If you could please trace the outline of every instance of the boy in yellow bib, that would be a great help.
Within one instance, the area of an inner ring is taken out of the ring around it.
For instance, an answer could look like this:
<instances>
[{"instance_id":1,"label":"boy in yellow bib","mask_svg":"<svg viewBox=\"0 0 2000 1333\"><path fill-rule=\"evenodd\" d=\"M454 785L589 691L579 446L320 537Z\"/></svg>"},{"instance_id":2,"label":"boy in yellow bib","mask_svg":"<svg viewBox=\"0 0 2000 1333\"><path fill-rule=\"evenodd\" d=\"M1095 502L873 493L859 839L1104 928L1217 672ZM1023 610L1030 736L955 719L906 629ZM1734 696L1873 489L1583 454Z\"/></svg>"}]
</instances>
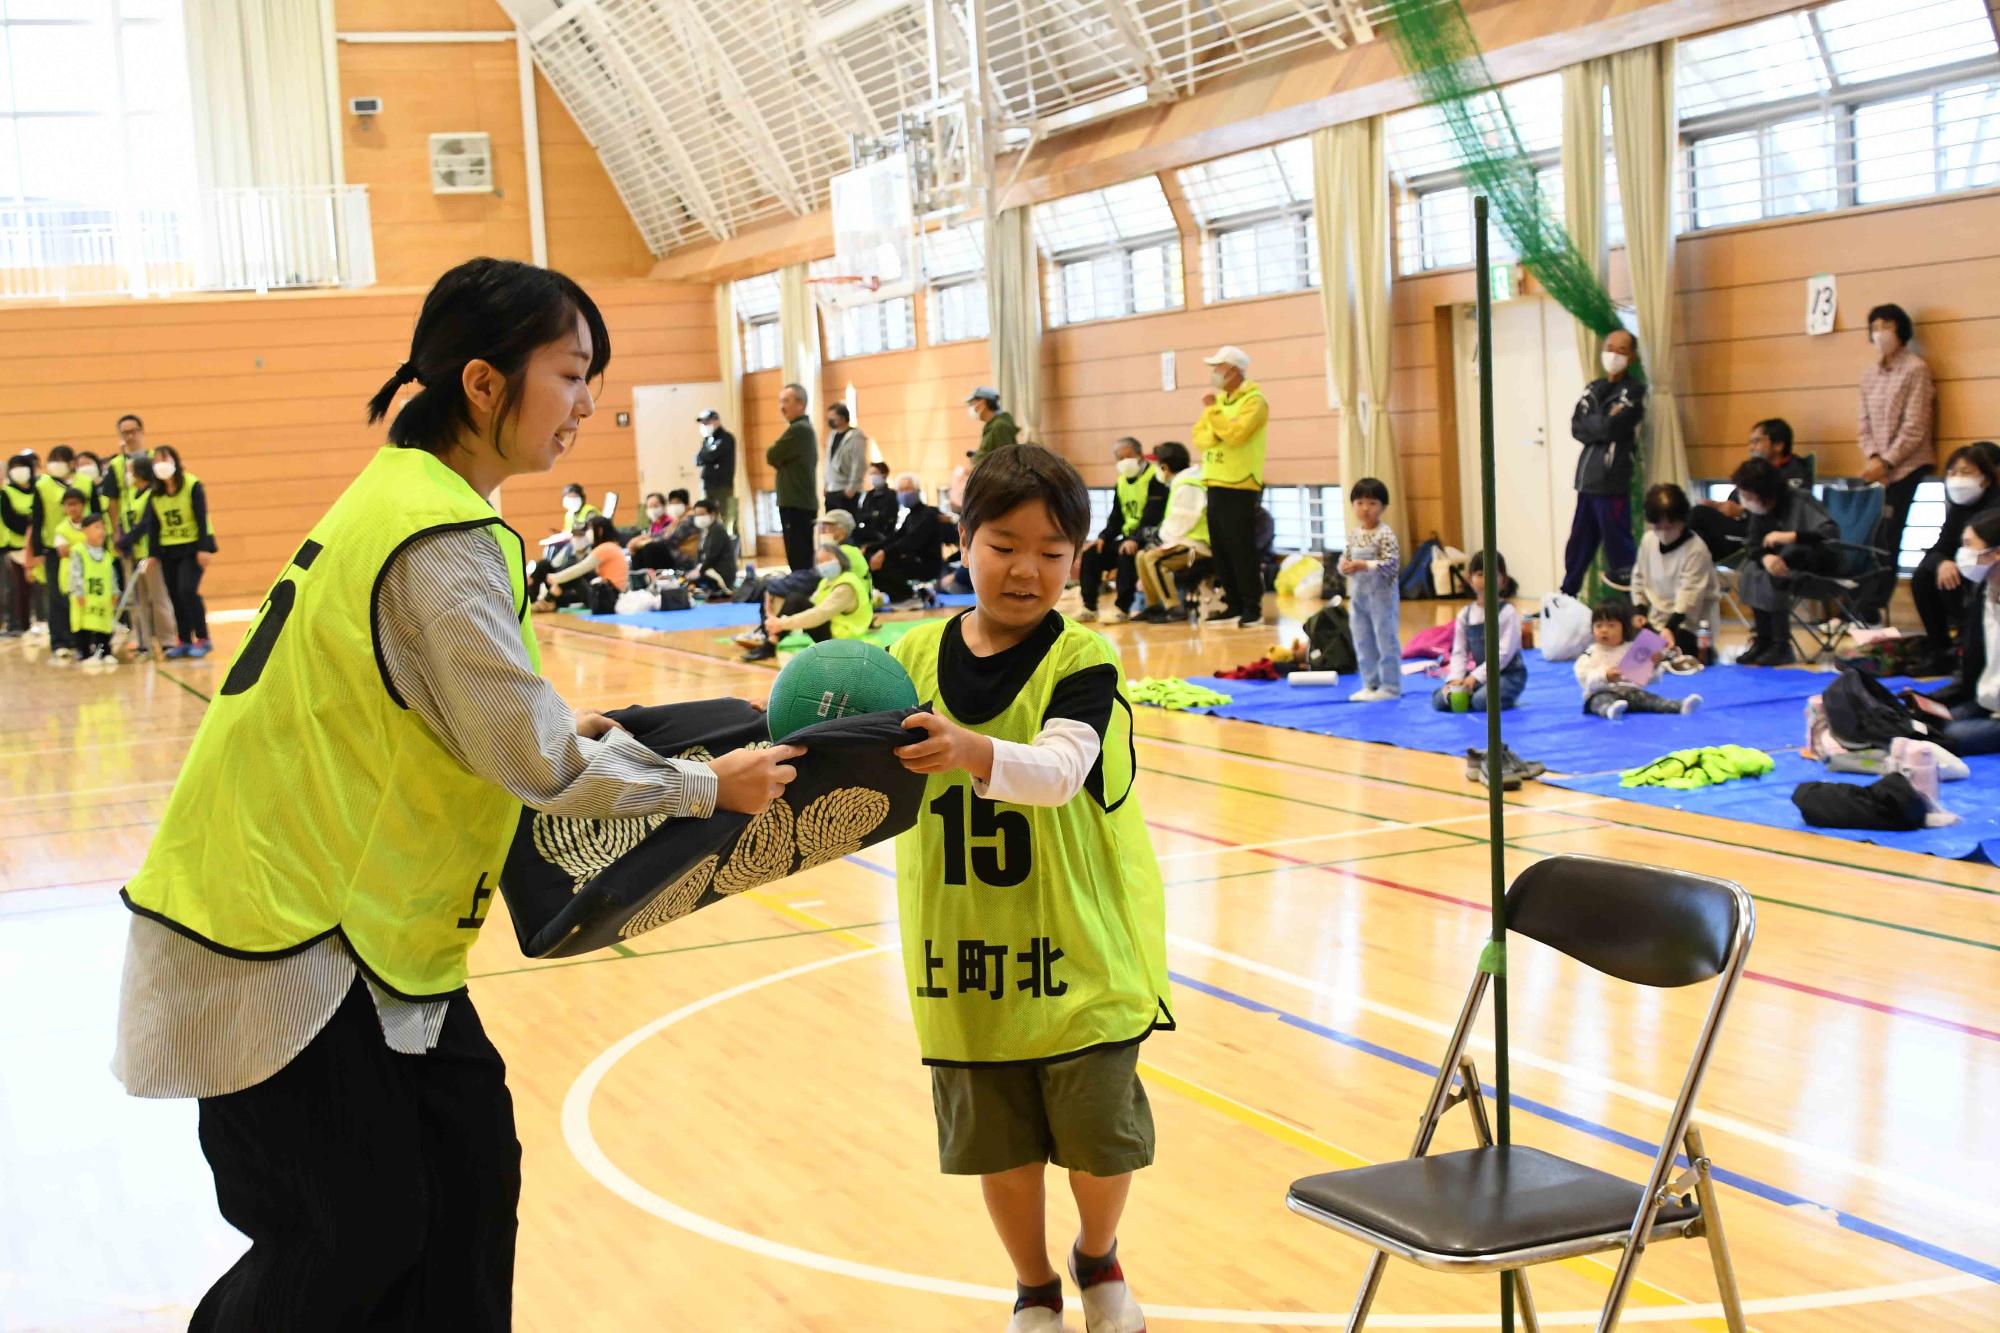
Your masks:
<instances>
[{"instance_id":1,"label":"boy in yellow bib","mask_svg":"<svg viewBox=\"0 0 2000 1333\"><path fill-rule=\"evenodd\" d=\"M117 665L110 649L119 595L116 561L106 542L104 514L85 514L74 537L69 539L65 579L78 663L88 671L109 670Z\"/></svg>"},{"instance_id":2,"label":"boy in yellow bib","mask_svg":"<svg viewBox=\"0 0 2000 1333\"><path fill-rule=\"evenodd\" d=\"M932 712L915 714L904 725L922 736L896 752L910 770L930 775L919 825L898 839L898 895L905 972L923 1060L931 1066L942 1170L979 1176L992 1222L1017 1271L1017 1301L1008 1333L1050 1333L1062 1329L1062 1286L1046 1252L1044 1175L1047 1162L1066 1168L1083 1225L1068 1262L1092 1333L1142 1333L1146 1323L1119 1267L1115 1239L1135 1171L1153 1161L1154 1125L1137 1071L1138 1045L1156 1029L1171 1029L1161 877L1136 798L1132 717L1117 653L1103 637L1053 612L1089 524L1088 493L1072 465L1039 446L1023 445L982 456L968 480L959 518L977 605L952 620L919 625L892 649Z\"/></svg>"}]
</instances>

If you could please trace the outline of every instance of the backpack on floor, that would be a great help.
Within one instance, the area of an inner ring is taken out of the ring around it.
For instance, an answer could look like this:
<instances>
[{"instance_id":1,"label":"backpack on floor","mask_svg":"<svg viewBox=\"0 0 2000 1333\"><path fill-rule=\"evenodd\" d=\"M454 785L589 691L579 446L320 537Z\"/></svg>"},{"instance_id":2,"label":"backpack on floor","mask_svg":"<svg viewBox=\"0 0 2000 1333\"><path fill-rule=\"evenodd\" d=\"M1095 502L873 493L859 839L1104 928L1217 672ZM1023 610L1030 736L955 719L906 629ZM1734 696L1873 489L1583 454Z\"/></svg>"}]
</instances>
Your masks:
<instances>
[{"instance_id":1,"label":"backpack on floor","mask_svg":"<svg viewBox=\"0 0 2000 1333\"><path fill-rule=\"evenodd\" d=\"M1844 669L1822 694L1825 716L1833 736L1846 750L1886 749L1898 738L1935 739L1931 728L1892 694L1876 677L1854 669Z\"/></svg>"},{"instance_id":2,"label":"backpack on floor","mask_svg":"<svg viewBox=\"0 0 2000 1333\"><path fill-rule=\"evenodd\" d=\"M1359 665L1353 639L1344 578L1336 573L1330 586L1325 589L1326 604L1306 621L1302 628L1308 644L1307 664L1312 670L1333 671L1350 674L1358 671Z\"/></svg>"},{"instance_id":3,"label":"backpack on floor","mask_svg":"<svg viewBox=\"0 0 2000 1333\"><path fill-rule=\"evenodd\" d=\"M1592 641L1592 612L1577 599L1561 592L1544 594L1541 600L1537 644L1546 660L1553 661L1571 661L1581 656Z\"/></svg>"},{"instance_id":4,"label":"backpack on floor","mask_svg":"<svg viewBox=\"0 0 2000 1333\"><path fill-rule=\"evenodd\" d=\"M1427 599L1438 595L1433 589L1431 569L1432 562L1441 550L1441 543L1434 537L1425 540L1415 549L1399 575L1400 597L1403 601Z\"/></svg>"}]
</instances>

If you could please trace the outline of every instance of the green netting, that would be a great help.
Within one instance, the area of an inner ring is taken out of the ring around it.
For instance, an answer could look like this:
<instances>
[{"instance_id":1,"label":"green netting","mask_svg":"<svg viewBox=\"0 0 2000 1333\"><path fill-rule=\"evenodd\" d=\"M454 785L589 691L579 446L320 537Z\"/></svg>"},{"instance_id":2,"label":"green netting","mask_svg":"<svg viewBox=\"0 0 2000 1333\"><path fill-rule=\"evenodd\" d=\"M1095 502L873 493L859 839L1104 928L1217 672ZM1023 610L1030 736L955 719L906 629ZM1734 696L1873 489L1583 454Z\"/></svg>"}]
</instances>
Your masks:
<instances>
[{"instance_id":1,"label":"green netting","mask_svg":"<svg viewBox=\"0 0 2000 1333\"><path fill-rule=\"evenodd\" d=\"M1622 327L1615 306L1590 265L1546 204L1534 167L1491 76L1459 0L1386 0L1389 21L1381 27L1407 72L1442 118L1451 134L1472 193L1488 196L1494 217L1537 282L1575 318L1602 336Z\"/></svg>"}]
</instances>

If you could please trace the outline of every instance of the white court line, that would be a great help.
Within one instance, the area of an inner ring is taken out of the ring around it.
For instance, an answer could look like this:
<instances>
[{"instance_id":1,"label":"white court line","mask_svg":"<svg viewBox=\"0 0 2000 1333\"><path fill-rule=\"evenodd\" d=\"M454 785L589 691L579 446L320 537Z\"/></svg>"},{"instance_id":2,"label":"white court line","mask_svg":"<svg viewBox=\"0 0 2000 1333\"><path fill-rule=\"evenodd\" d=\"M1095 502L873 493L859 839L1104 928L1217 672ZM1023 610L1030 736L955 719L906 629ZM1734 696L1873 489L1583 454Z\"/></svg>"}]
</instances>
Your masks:
<instances>
[{"instance_id":1,"label":"white court line","mask_svg":"<svg viewBox=\"0 0 2000 1333\"><path fill-rule=\"evenodd\" d=\"M1696 1116L1703 1127L1722 1131L1769 1148L1882 1185L1989 1224L2000 1223L2000 1208L1968 1199L1936 1186L1704 1108ZM1345 992L1325 983L1183 936L1170 934L1167 941L1174 947L1319 996L1335 999L1378 1017L1397 1022L1442 1039L1449 1039L1452 1025ZM1510 1061L1560 1076L1567 1081L1615 1095L1651 1110L1671 1112L1673 1099L1618 1081L1598 1073L1535 1054L1517 1041L1510 1043ZM1475 1033L1472 1044L1484 1050L1493 1049L1490 1040Z\"/></svg>"},{"instance_id":2,"label":"white court line","mask_svg":"<svg viewBox=\"0 0 2000 1333\"><path fill-rule=\"evenodd\" d=\"M99 796L119 793L172 787L176 779L161 780L86 789L60 789L6 796L0 796L0 804L92 796Z\"/></svg>"},{"instance_id":3,"label":"white court line","mask_svg":"<svg viewBox=\"0 0 2000 1333\"><path fill-rule=\"evenodd\" d=\"M1012 1305L1016 1291L891 1269L816 1252L730 1227L673 1202L637 1182L612 1161L595 1138L590 1125L590 1104L606 1075L632 1050L661 1032L726 1001L830 967L893 953L897 946L882 946L827 957L744 982L690 1003L645 1024L606 1048L583 1069L564 1097L561 1120L565 1142L583 1169L603 1186L639 1210L696 1235L768 1259L824 1273L922 1293ZM1899 1284L1744 1301L1745 1314L1761 1315L1911 1300L1988 1286L1980 1277L1954 1275ZM1348 1312L1333 1313L1148 1305L1153 1318L1217 1324L1301 1328L1345 1328ZM1492 1329L1497 1313L1383 1313L1370 1315L1370 1327L1405 1329ZM1722 1318L1720 1304L1636 1306L1620 1316L1624 1324L1673 1322ZM1540 1323L1554 1327L1596 1327L1598 1309L1541 1312Z\"/></svg>"},{"instance_id":4,"label":"white court line","mask_svg":"<svg viewBox=\"0 0 2000 1333\"><path fill-rule=\"evenodd\" d=\"M1220 856L1235 852L1254 852L1315 842L1334 841L1398 831L1441 828L1460 823L1489 820L1489 812L1483 811L1433 820L1410 822L1386 821L1374 827L1295 837L1252 844L1216 845L1212 847L1155 856L1157 860L1163 862L1206 856ZM1535 813L1567 813L1613 799L1605 797L1590 797L1582 800L1547 806L1510 806L1507 810Z\"/></svg>"}]
</instances>

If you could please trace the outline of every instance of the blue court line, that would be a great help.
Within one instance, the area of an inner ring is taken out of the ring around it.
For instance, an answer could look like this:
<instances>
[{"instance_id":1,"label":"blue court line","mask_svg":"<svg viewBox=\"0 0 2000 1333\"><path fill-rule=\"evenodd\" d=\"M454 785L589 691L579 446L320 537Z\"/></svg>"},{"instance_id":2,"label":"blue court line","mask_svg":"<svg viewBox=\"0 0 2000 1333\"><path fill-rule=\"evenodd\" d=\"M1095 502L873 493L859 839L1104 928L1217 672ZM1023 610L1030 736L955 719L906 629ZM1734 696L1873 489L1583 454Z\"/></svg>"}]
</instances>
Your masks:
<instances>
[{"instance_id":1,"label":"blue court line","mask_svg":"<svg viewBox=\"0 0 2000 1333\"><path fill-rule=\"evenodd\" d=\"M1896 1247L1963 1273L2000 1286L2000 1266L1964 1255L1779 1187L1725 1168L1712 1167L1714 1179L1783 1207L1805 1206L1833 1216L1841 1228ZM1439 1067L1415 1057L1179 972L1168 973L1173 983L1258 1014L1274 1017L1289 1026L1386 1061L1429 1079L1435 1079ZM1513 1107L1639 1154L1651 1161L1659 1145L1515 1093L1509 1098ZM894 869L851 855L843 859L881 875L894 877ZM1487 1096L1497 1098L1496 1089L1482 1083ZM1685 1157L1676 1157L1681 1166L1687 1166Z\"/></svg>"}]
</instances>

